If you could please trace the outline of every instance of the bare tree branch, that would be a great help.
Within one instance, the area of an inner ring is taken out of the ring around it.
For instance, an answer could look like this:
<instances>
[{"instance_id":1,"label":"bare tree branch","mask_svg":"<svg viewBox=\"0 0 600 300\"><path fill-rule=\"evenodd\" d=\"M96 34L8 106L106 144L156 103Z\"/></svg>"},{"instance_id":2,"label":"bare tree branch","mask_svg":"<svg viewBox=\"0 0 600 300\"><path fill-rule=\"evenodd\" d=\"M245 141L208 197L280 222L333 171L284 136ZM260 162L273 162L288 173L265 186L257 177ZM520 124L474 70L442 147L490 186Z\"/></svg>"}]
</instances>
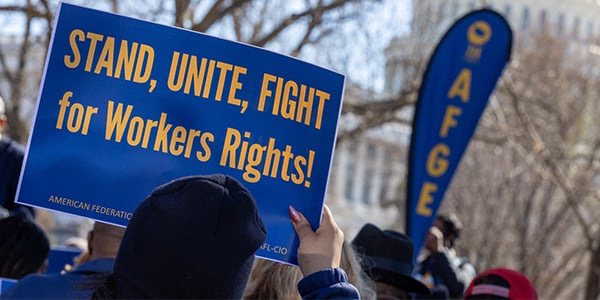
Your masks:
<instances>
[{"instance_id":1,"label":"bare tree branch","mask_svg":"<svg viewBox=\"0 0 600 300\"><path fill-rule=\"evenodd\" d=\"M51 18L48 11L46 12L41 12L31 5L21 6L11 5L7 5L9 6L0 6L0 11L21 12L28 16L32 18Z\"/></svg>"},{"instance_id":2,"label":"bare tree branch","mask_svg":"<svg viewBox=\"0 0 600 300\"><path fill-rule=\"evenodd\" d=\"M185 15L190 5L190 0L175 0L175 19L174 26L181 27L183 27L183 23Z\"/></svg>"},{"instance_id":3,"label":"bare tree branch","mask_svg":"<svg viewBox=\"0 0 600 300\"><path fill-rule=\"evenodd\" d=\"M527 116L522 110L519 103L519 96L514 93L514 89L508 88L507 90L511 95L511 99L517 115L522 124L525 126L526 131L529 135L533 150L536 153L540 156L554 177L565 193L567 200L575 215L588 242L588 247L592 247L594 239L590 231L591 223L581 212L581 208L579 204L580 197L578 197L576 190L569 181L563 170L550 158L550 150L545 145L541 137L533 127ZM510 86L514 85L507 75L506 85Z\"/></svg>"},{"instance_id":4,"label":"bare tree branch","mask_svg":"<svg viewBox=\"0 0 600 300\"><path fill-rule=\"evenodd\" d=\"M304 11L299 13L290 15L288 18L282 21L269 33L265 36L257 40L251 40L250 43L260 47L264 47L265 45L276 37L284 30L297 21L303 18L308 16L312 16L312 20L319 20L327 12L338 8L356 0L336 0L324 6L321 0L315 7L311 7Z\"/></svg>"},{"instance_id":5,"label":"bare tree branch","mask_svg":"<svg viewBox=\"0 0 600 300\"><path fill-rule=\"evenodd\" d=\"M224 0L216 0L203 19L198 23L192 25L191 29L195 31L201 32L205 32L213 25L227 15L246 4L251 2L251 0L233 0L231 4L224 7L223 8Z\"/></svg>"}]
</instances>

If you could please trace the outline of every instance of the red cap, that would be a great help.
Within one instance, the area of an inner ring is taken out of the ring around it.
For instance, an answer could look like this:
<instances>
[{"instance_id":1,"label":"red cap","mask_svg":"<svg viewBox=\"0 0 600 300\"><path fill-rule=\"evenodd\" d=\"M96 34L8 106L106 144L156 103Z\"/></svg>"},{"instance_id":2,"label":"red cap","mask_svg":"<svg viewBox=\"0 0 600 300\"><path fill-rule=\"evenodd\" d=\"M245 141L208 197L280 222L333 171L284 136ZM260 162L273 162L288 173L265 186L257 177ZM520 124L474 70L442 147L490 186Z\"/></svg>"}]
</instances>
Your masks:
<instances>
[{"instance_id":1,"label":"red cap","mask_svg":"<svg viewBox=\"0 0 600 300\"><path fill-rule=\"evenodd\" d=\"M503 268L496 268L494 269L490 269L478 274L470 284L464 295L465 298L471 295L480 295L484 294L505 297L512 300L521 299L532 299L537 300L538 296L534 287L526 276L519 272ZM491 284L482 284L474 285L474 283L477 279L487 275L496 275L501 277L509 283L509 288L504 287Z\"/></svg>"}]
</instances>

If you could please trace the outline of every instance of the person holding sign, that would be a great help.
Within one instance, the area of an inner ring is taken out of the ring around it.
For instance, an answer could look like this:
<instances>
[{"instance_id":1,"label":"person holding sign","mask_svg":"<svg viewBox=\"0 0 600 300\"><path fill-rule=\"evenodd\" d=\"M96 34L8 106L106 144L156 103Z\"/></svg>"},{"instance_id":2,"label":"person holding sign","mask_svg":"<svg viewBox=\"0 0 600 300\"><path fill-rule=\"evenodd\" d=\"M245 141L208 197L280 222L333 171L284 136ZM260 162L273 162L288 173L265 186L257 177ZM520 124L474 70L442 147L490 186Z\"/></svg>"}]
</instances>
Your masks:
<instances>
[{"instance_id":1,"label":"person holding sign","mask_svg":"<svg viewBox=\"0 0 600 300\"><path fill-rule=\"evenodd\" d=\"M100 299L131 298L201 298L222 299L241 298L254 260L254 253L266 240L266 230L253 198L245 187L232 177L223 175L181 177L157 188L137 207L126 230L117 255L113 272L104 285L95 291L91 298ZM348 283L344 272L339 268L343 235L327 208L324 209L322 225L315 233L302 214L290 207L290 216L300 239L299 255L300 269L306 277L299 284L300 293L305 297L335 298L359 298L358 291Z\"/></svg>"},{"instance_id":2,"label":"person holding sign","mask_svg":"<svg viewBox=\"0 0 600 300\"><path fill-rule=\"evenodd\" d=\"M352 284L348 283L348 278L344 270L340 266L344 240L344 235L341 229L337 226L329 208L325 205L323 211L322 221L320 226L315 232L306 218L299 212L290 206L290 216L294 225L294 228L299 237L300 243L298 250L298 261L300 269L305 277L298 284L298 289L303 299L330 299L334 298L347 299L360 299L359 292Z\"/></svg>"}]
</instances>

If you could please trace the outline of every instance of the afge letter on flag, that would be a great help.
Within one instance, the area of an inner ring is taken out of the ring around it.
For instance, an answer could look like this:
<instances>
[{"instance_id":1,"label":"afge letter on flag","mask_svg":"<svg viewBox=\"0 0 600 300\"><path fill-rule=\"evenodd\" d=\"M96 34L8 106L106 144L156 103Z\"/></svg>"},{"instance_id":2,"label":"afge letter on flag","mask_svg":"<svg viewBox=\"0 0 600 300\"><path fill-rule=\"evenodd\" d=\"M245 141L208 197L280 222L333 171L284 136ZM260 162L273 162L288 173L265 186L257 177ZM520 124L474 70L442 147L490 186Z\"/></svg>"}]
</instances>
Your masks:
<instances>
[{"instance_id":1,"label":"afge letter on flag","mask_svg":"<svg viewBox=\"0 0 600 300\"><path fill-rule=\"evenodd\" d=\"M407 180L407 215L406 226L408 234L414 242L415 259L423 243L424 238L435 217L451 179L491 94L510 56L512 39L512 33L510 27L501 15L489 9L482 9L467 14L453 24L436 47L423 78L415 110L409 155L409 164Z\"/></svg>"}]
</instances>

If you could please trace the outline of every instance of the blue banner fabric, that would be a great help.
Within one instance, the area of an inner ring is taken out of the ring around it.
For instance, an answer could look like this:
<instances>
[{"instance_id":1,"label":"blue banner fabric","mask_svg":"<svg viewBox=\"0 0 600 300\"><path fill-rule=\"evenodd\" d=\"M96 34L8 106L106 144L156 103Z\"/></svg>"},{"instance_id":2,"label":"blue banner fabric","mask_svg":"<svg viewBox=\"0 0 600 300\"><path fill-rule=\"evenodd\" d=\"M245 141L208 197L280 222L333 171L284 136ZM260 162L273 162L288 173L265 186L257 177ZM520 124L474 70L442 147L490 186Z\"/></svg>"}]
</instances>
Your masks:
<instances>
[{"instance_id":1,"label":"blue banner fabric","mask_svg":"<svg viewBox=\"0 0 600 300\"><path fill-rule=\"evenodd\" d=\"M220 173L230 175L244 184L255 198L268 232L266 242L256 254L262 257L296 265L297 238L288 215L288 204L303 212L315 229L319 225L332 157L345 80L343 75L290 57L245 44L226 40L199 33L73 5L60 3L40 90L36 115L31 132L17 199L18 203L59 211L125 227L138 204L157 187L179 177Z\"/></svg>"},{"instance_id":2,"label":"blue banner fabric","mask_svg":"<svg viewBox=\"0 0 600 300\"><path fill-rule=\"evenodd\" d=\"M407 196L406 231L415 244L415 259L423 244L425 236L434 220L447 188L478 123L480 117L510 56L512 44L512 32L508 24L502 16L488 8L471 12L456 21L445 34L432 54L421 85L414 115L409 154L409 163L407 181Z\"/></svg>"}]
</instances>

